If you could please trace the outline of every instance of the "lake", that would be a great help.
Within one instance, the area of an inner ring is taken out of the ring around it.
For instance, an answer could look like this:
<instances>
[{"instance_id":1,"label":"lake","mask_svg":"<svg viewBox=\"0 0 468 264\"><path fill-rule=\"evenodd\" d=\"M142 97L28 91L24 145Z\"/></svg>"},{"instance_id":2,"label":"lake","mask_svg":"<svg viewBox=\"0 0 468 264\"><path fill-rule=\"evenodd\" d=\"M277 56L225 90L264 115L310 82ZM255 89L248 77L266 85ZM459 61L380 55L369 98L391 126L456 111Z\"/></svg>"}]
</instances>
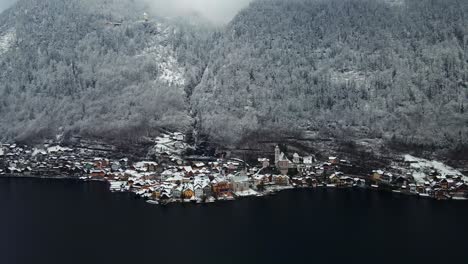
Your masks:
<instances>
[{"instance_id":1,"label":"lake","mask_svg":"<svg viewBox=\"0 0 468 264\"><path fill-rule=\"evenodd\" d=\"M468 215L468 203L461 201L439 201L359 189L336 190L328 189L307 189L285 191L275 196L248 199L204 205L176 204L165 206L151 205L131 194L121 193L110 193L105 183L39 179L16 179L0 178L0 264L101 263L447 263L452 262L467 263Z\"/></svg>"}]
</instances>

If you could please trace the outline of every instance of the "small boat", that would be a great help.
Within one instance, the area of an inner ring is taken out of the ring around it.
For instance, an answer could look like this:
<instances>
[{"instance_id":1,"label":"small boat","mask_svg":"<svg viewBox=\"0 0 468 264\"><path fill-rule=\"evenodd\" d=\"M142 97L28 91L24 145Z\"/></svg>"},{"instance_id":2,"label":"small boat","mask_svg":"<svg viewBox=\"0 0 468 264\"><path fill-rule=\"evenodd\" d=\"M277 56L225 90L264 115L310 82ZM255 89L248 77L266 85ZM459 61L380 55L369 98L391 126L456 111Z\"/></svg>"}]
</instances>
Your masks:
<instances>
[{"instance_id":1,"label":"small boat","mask_svg":"<svg viewBox=\"0 0 468 264\"><path fill-rule=\"evenodd\" d=\"M146 202L150 204L157 205L159 204L159 202L155 200L147 200Z\"/></svg>"},{"instance_id":2,"label":"small boat","mask_svg":"<svg viewBox=\"0 0 468 264\"><path fill-rule=\"evenodd\" d=\"M379 187L380 186L374 184L370 186L372 187L370 188L378 189Z\"/></svg>"},{"instance_id":3,"label":"small boat","mask_svg":"<svg viewBox=\"0 0 468 264\"><path fill-rule=\"evenodd\" d=\"M393 193L396 193L400 194L401 192L401 190L392 190Z\"/></svg>"}]
</instances>

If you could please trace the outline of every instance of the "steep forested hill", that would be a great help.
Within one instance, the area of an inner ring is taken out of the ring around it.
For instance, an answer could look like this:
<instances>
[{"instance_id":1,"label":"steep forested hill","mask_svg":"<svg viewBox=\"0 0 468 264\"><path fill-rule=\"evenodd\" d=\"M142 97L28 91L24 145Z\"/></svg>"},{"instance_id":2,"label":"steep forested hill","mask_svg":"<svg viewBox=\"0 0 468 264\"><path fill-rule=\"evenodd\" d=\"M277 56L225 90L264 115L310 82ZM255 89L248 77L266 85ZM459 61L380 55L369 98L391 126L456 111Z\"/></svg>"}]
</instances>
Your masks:
<instances>
[{"instance_id":1,"label":"steep forested hill","mask_svg":"<svg viewBox=\"0 0 468 264\"><path fill-rule=\"evenodd\" d=\"M468 70L467 65L468 19L468 2L459 0L417 0L395 1L357 0L258 0L238 15L227 28L223 37L216 46L202 82L195 91L192 100L200 121L200 127L216 139L237 141L250 131L267 128L270 132L277 130L293 130L303 128L318 129L343 136L357 135L361 136L384 137L409 143L444 146L468 141L468 114L464 111L468 104Z\"/></svg>"},{"instance_id":2,"label":"steep forested hill","mask_svg":"<svg viewBox=\"0 0 468 264\"><path fill-rule=\"evenodd\" d=\"M0 41L4 40L4 47L0 49L0 139L29 140L56 135L59 131L111 137L141 136L149 130L160 127L183 129L191 127L191 118L188 112L186 87L197 83L207 56L206 51L212 29L205 23L192 24L185 21L173 21L148 15L149 20L145 22L145 6L129 0L96 1L86 0L47 0L43 1L23 0L1 17L8 21L0 29Z\"/></svg>"},{"instance_id":3,"label":"steep forested hill","mask_svg":"<svg viewBox=\"0 0 468 264\"><path fill-rule=\"evenodd\" d=\"M140 136L160 127L189 130L193 127L217 142L234 144L256 132L266 135L279 131L288 133L309 129L344 137L379 137L399 142L441 147L468 143L468 53L468 1L458 0L257 0L237 15L231 23L219 31L206 23L189 19L166 19L150 13L146 22L142 13L149 11L137 0L42 0L22 0L0 16L0 139L27 140L55 135L58 131L112 137Z\"/></svg>"}]
</instances>

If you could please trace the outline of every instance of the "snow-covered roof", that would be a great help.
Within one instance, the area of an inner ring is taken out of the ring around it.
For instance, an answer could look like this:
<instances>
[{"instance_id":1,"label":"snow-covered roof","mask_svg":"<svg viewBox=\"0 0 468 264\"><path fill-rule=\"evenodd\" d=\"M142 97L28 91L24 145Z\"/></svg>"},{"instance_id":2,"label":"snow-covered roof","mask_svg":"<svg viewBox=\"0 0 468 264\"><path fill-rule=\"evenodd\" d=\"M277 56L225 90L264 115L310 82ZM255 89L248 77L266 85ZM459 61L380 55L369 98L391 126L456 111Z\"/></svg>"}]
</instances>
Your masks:
<instances>
[{"instance_id":1,"label":"snow-covered roof","mask_svg":"<svg viewBox=\"0 0 468 264\"><path fill-rule=\"evenodd\" d=\"M65 147L63 147L56 145L58 146L55 146L47 148L47 152L52 153L56 152L60 152L73 151L73 149Z\"/></svg>"}]
</instances>

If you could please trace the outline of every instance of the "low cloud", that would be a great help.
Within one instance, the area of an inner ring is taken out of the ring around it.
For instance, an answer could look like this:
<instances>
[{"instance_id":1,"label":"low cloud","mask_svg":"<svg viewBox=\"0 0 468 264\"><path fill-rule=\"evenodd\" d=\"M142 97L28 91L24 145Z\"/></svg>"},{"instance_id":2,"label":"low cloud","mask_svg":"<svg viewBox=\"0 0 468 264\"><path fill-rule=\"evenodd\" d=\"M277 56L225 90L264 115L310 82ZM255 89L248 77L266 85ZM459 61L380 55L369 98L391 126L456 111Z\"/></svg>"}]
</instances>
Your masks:
<instances>
[{"instance_id":1,"label":"low cloud","mask_svg":"<svg viewBox=\"0 0 468 264\"><path fill-rule=\"evenodd\" d=\"M208 19L216 23L221 23L223 24L229 22L240 10L248 5L253 0L169 0L145 0L155 12L171 15L183 15L188 12L195 12L199 13Z\"/></svg>"},{"instance_id":2,"label":"low cloud","mask_svg":"<svg viewBox=\"0 0 468 264\"><path fill-rule=\"evenodd\" d=\"M16 2L16 0L0 0L0 13L4 11L4 10L8 8Z\"/></svg>"}]
</instances>

